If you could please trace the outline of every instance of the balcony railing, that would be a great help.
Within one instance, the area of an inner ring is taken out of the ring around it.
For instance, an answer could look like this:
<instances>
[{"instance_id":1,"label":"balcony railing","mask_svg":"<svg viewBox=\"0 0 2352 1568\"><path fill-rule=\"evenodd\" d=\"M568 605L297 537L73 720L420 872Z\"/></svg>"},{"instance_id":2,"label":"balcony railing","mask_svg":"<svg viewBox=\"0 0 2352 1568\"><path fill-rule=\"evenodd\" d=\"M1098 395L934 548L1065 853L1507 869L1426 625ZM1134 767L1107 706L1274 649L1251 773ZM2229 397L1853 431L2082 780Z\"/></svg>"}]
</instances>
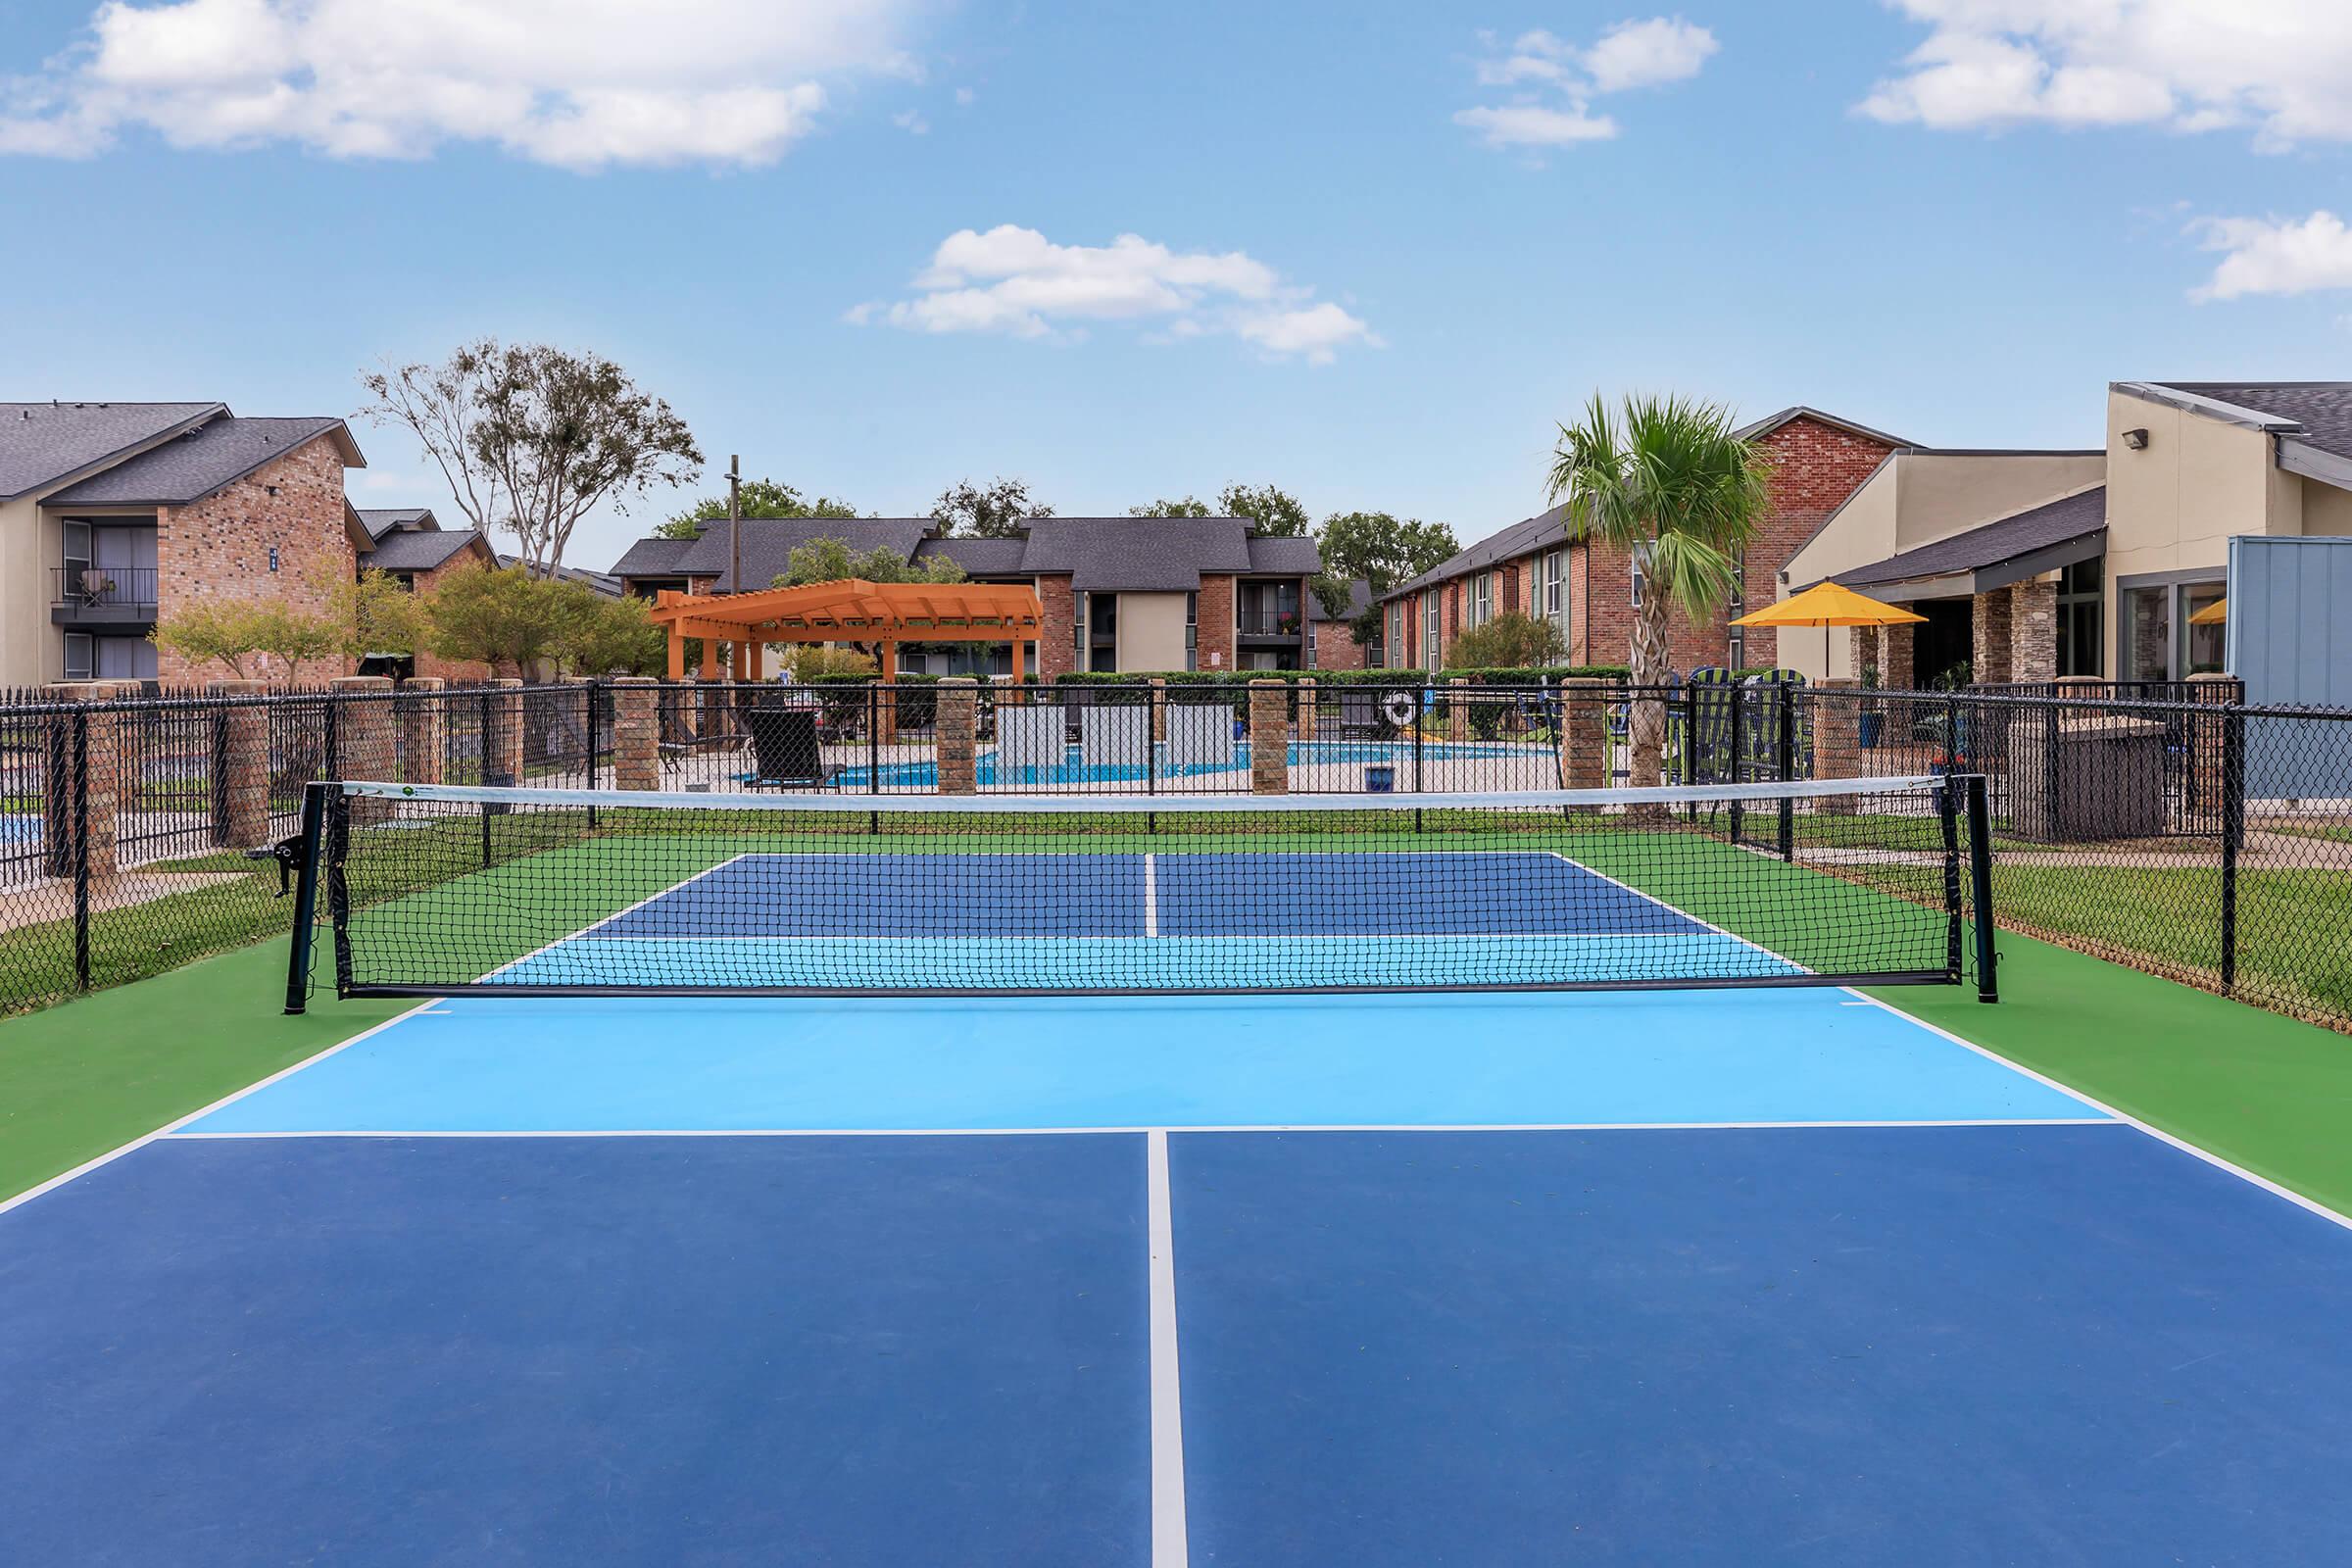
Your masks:
<instances>
[{"instance_id":1,"label":"balcony railing","mask_svg":"<svg viewBox=\"0 0 2352 1568\"><path fill-rule=\"evenodd\" d=\"M1298 609L1280 610L1244 604L1237 610L1237 631L1245 636L1274 636L1295 637L1299 634L1302 622L1301 612Z\"/></svg>"},{"instance_id":2,"label":"balcony railing","mask_svg":"<svg viewBox=\"0 0 2352 1568\"><path fill-rule=\"evenodd\" d=\"M110 612L118 618L133 617L143 612L151 617L158 603L158 568L150 567L95 566L75 564L52 568L54 610Z\"/></svg>"}]
</instances>

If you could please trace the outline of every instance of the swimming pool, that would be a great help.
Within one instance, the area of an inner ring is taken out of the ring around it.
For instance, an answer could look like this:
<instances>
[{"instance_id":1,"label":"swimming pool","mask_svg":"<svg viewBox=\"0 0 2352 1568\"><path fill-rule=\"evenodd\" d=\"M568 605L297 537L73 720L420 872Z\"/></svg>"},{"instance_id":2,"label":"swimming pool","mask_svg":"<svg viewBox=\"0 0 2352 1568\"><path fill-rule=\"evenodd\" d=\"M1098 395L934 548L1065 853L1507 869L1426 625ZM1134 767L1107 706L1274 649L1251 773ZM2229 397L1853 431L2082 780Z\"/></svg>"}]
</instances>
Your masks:
<instances>
[{"instance_id":1,"label":"swimming pool","mask_svg":"<svg viewBox=\"0 0 2352 1568\"><path fill-rule=\"evenodd\" d=\"M985 750L976 758L976 781L980 786L1144 782L1148 771L1141 765L1087 764L1079 746L1067 746L1062 760L1047 768L1029 767L1000 771L997 752ZM1396 788L1409 789L1414 751L1410 743L1370 741L1362 742L1292 742L1287 749L1289 765L1317 764L1348 765L1389 764L1397 768ZM927 790L937 787L936 761L923 760L882 763L877 772L862 764L850 767L835 778L834 787L850 792L868 789ZM1423 763L1530 757L1537 754L1526 746L1425 741L1420 751ZM1250 745L1238 742L1229 760L1180 765L1169 764L1165 742L1155 746L1155 776L1165 779L1249 771Z\"/></svg>"}]
</instances>

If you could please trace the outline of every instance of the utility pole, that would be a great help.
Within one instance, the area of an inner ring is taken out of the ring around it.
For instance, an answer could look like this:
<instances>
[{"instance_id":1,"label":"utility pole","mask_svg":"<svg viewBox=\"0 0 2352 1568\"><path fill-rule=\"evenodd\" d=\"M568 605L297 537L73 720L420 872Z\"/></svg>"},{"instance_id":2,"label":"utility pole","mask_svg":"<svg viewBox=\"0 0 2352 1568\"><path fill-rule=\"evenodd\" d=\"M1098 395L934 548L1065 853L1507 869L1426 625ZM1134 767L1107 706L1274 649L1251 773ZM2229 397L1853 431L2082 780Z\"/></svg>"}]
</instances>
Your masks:
<instances>
[{"instance_id":1,"label":"utility pole","mask_svg":"<svg viewBox=\"0 0 2352 1568\"><path fill-rule=\"evenodd\" d=\"M740 486L739 455L731 455L729 472L730 591L739 593L744 590L741 581Z\"/></svg>"}]
</instances>

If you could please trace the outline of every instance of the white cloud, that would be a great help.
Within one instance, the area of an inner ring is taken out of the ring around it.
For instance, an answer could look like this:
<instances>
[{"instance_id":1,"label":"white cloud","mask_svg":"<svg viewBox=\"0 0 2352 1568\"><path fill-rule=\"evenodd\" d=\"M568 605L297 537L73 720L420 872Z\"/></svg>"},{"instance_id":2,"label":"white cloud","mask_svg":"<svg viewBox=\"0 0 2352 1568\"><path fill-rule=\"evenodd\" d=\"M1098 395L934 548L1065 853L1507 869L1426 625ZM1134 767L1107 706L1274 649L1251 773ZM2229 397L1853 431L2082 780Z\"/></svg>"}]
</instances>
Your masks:
<instances>
[{"instance_id":1,"label":"white cloud","mask_svg":"<svg viewBox=\"0 0 2352 1568\"><path fill-rule=\"evenodd\" d=\"M892 123L913 135L926 135L931 128L928 121L918 111L908 110L892 115Z\"/></svg>"},{"instance_id":2,"label":"white cloud","mask_svg":"<svg viewBox=\"0 0 2352 1568\"><path fill-rule=\"evenodd\" d=\"M1103 246L1062 245L1035 230L1005 223L984 232L965 228L948 237L914 280L918 293L906 300L860 304L845 315L853 324L881 323L921 332L995 332L1023 337L1079 336L1087 323L1119 321L1151 326L1155 342L1221 332L1242 338L1273 356L1328 363L1342 345L1379 343L1365 322L1334 303L1311 301L1312 289L1286 283L1273 269L1241 252L1181 252L1128 233Z\"/></svg>"},{"instance_id":3,"label":"white cloud","mask_svg":"<svg viewBox=\"0 0 2352 1568\"><path fill-rule=\"evenodd\" d=\"M2250 295L2288 296L2326 290L2352 289L2352 228L2330 212L2319 211L2302 220L2233 218L2206 220L2193 226L2207 250L2225 253L2211 278L2190 295L2199 301L2234 299Z\"/></svg>"},{"instance_id":4,"label":"white cloud","mask_svg":"<svg viewBox=\"0 0 2352 1568\"><path fill-rule=\"evenodd\" d=\"M1514 89L1509 102L1475 106L1455 113L1454 122L1479 132L1488 145L1498 147L1558 147L1616 137L1619 127L1611 117L1592 111L1592 100L1597 96L1690 79L1720 47L1711 30L1675 17L1616 23L1589 47L1580 47L1543 28L1524 32L1503 47L1492 32L1478 34L1486 53L1475 68L1481 86Z\"/></svg>"},{"instance_id":5,"label":"white cloud","mask_svg":"<svg viewBox=\"0 0 2352 1568\"><path fill-rule=\"evenodd\" d=\"M858 74L913 74L896 37L915 0L802 0L788 7L749 0L181 0L158 5L108 0L92 16L87 36L30 77L0 81L0 151L80 157L102 152L126 130L149 129L176 147L228 148L287 142L338 157L418 158L449 142L487 142L533 161L585 170L619 164L766 165L808 129L826 103L825 80Z\"/></svg>"},{"instance_id":6,"label":"white cloud","mask_svg":"<svg viewBox=\"0 0 2352 1568\"><path fill-rule=\"evenodd\" d=\"M2259 145L2274 150L2305 139L2352 140L2352 7L2341 0L1887 0L1896 9L1931 28L1928 38L1858 106L1860 114L1886 122L1955 130L2035 122L2072 126L2157 125L2187 133L2250 126Z\"/></svg>"}]
</instances>

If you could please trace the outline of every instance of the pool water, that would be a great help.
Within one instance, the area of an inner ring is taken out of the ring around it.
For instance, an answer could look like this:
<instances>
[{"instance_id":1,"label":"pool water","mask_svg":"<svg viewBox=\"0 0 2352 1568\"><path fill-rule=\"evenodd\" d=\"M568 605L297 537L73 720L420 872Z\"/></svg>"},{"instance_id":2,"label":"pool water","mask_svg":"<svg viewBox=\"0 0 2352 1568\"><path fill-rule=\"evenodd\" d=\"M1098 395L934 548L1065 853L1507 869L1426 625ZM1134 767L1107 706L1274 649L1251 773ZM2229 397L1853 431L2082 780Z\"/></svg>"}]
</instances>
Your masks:
<instances>
[{"instance_id":1,"label":"pool water","mask_svg":"<svg viewBox=\"0 0 2352 1568\"><path fill-rule=\"evenodd\" d=\"M1070 745L1058 764L1000 771L997 753L984 750L975 760L978 785L1044 786L1094 783L1145 782L1148 770L1143 765L1087 764L1078 746ZM1292 742L1288 748L1289 764L1389 764L1396 767L1396 788L1408 790L1414 752L1410 742ZM833 780L834 788L852 792L870 788L919 790L937 788L936 761L924 760L882 763L877 772L864 765L851 766ZM1420 754L1424 763L1529 757L1529 748L1494 744L1424 742ZM1155 746L1157 778L1172 778L1247 772L1250 764L1250 745L1238 742L1229 760L1171 766L1164 742Z\"/></svg>"}]
</instances>

